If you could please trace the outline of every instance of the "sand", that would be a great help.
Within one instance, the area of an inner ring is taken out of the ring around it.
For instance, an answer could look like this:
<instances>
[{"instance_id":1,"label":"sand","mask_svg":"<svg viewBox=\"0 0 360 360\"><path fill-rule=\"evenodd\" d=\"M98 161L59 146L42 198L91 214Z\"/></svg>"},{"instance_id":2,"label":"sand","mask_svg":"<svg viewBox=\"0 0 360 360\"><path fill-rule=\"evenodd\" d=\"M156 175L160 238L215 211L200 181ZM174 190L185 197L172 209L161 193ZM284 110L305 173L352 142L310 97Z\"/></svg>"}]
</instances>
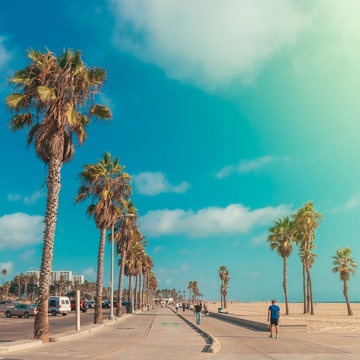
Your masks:
<instances>
[{"instance_id":1,"label":"sand","mask_svg":"<svg viewBox=\"0 0 360 360\"><path fill-rule=\"evenodd\" d=\"M315 311L315 315L303 314L303 303L289 303L289 307L290 315L285 316L285 304L279 303L281 310L281 324L306 324L309 332L355 332L360 333L360 303L351 304L354 316L347 316L347 308L345 303L320 303L314 305ZM232 314L247 319L263 322L267 322L267 312L270 302L243 303L235 302L229 302L227 311ZM213 303L209 302L208 307L210 311L216 311L220 305L219 303Z\"/></svg>"}]
</instances>

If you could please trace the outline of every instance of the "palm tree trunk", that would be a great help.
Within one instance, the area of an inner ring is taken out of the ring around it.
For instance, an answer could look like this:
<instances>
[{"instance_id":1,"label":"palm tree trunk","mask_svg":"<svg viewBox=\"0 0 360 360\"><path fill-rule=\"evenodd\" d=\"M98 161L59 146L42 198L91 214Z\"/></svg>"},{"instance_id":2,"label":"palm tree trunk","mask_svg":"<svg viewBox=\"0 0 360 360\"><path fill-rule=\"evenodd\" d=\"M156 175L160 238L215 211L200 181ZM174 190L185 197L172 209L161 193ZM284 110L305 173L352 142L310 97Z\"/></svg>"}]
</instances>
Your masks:
<instances>
[{"instance_id":1,"label":"palm tree trunk","mask_svg":"<svg viewBox=\"0 0 360 360\"><path fill-rule=\"evenodd\" d=\"M306 265L307 279L307 313L310 313L310 286L308 272L307 266Z\"/></svg>"},{"instance_id":2,"label":"palm tree trunk","mask_svg":"<svg viewBox=\"0 0 360 360\"><path fill-rule=\"evenodd\" d=\"M129 275L129 283L128 300L128 311L129 313L132 312L133 308L133 276L131 275Z\"/></svg>"},{"instance_id":3,"label":"palm tree trunk","mask_svg":"<svg viewBox=\"0 0 360 360\"><path fill-rule=\"evenodd\" d=\"M27 299L27 285L28 287L27 281L25 281L24 286L25 286L24 289L24 298Z\"/></svg>"},{"instance_id":4,"label":"palm tree trunk","mask_svg":"<svg viewBox=\"0 0 360 360\"><path fill-rule=\"evenodd\" d=\"M94 324L103 324L102 311L102 307L103 285L103 281L104 259L105 246L106 232L106 228L100 229L100 240L98 254L97 280L96 287L96 298L95 305Z\"/></svg>"},{"instance_id":5,"label":"palm tree trunk","mask_svg":"<svg viewBox=\"0 0 360 360\"><path fill-rule=\"evenodd\" d=\"M19 281L18 286L18 299L20 299L21 293L21 284Z\"/></svg>"},{"instance_id":6,"label":"palm tree trunk","mask_svg":"<svg viewBox=\"0 0 360 360\"><path fill-rule=\"evenodd\" d=\"M227 302L226 297L226 293L225 291L223 295L224 299L224 309L227 309Z\"/></svg>"},{"instance_id":7,"label":"palm tree trunk","mask_svg":"<svg viewBox=\"0 0 360 360\"><path fill-rule=\"evenodd\" d=\"M310 273L310 269L307 265L308 284L310 299L311 311L311 315L314 315L314 308L313 299L312 286Z\"/></svg>"},{"instance_id":8,"label":"palm tree trunk","mask_svg":"<svg viewBox=\"0 0 360 360\"><path fill-rule=\"evenodd\" d=\"M137 291L138 285L138 275L136 275L135 285L134 296L134 310L137 310L138 308L138 295Z\"/></svg>"},{"instance_id":9,"label":"palm tree trunk","mask_svg":"<svg viewBox=\"0 0 360 360\"><path fill-rule=\"evenodd\" d=\"M304 314L308 313L307 312L307 308L306 293L306 274L305 265L303 261L302 265L303 263L303 293L304 309Z\"/></svg>"},{"instance_id":10,"label":"palm tree trunk","mask_svg":"<svg viewBox=\"0 0 360 360\"><path fill-rule=\"evenodd\" d=\"M122 315L122 304L121 306L122 298L123 281L125 265L126 257L126 251L124 251L121 256L121 263L119 275L119 283L117 297L117 303L116 316L119 317Z\"/></svg>"},{"instance_id":11,"label":"palm tree trunk","mask_svg":"<svg viewBox=\"0 0 360 360\"><path fill-rule=\"evenodd\" d=\"M60 185L62 161L59 156L58 158L51 158L48 166L47 189L47 204L44 222L45 222L45 226L43 247L39 283L39 296L38 311L35 318L34 327L34 338L39 340L48 341L49 337L48 310L48 301L52 267L54 239L57 219L58 202L61 185Z\"/></svg>"},{"instance_id":12,"label":"palm tree trunk","mask_svg":"<svg viewBox=\"0 0 360 360\"><path fill-rule=\"evenodd\" d=\"M149 272L147 275L147 295L148 301L147 299L147 303L150 307L150 294L149 279Z\"/></svg>"},{"instance_id":13,"label":"palm tree trunk","mask_svg":"<svg viewBox=\"0 0 360 360\"><path fill-rule=\"evenodd\" d=\"M142 271L140 272L139 281L139 309L141 309L141 305L143 300L142 297Z\"/></svg>"},{"instance_id":14,"label":"palm tree trunk","mask_svg":"<svg viewBox=\"0 0 360 360\"><path fill-rule=\"evenodd\" d=\"M283 259L283 286L285 298L286 310L286 315L289 315L288 297L287 288L287 259L285 256Z\"/></svg>"},{"instance_id":15,"label":"palm tree trunk","mask_svg":"<svg viewBox=\"0 0 360 360\"><path fill-rule=\"evenodd\" d=\"M145 306L144 296L146 296L145 290L146 278L146 273L144 273L143 276L143 281L142 296L142 301Z\"/></svg>"},{"instance_id":16,"label":"palm tree trunk","mask_svg":"<svg viewBox=\"0 0 360 360\"><path fill-rule=\"evenodd\" d=\"M353 314L349 300L348 295L348 285L346 280L344 280L344 285L343 292L347 305L348 315L350 316L354 315Z\"/></svg>"}]
</instances>

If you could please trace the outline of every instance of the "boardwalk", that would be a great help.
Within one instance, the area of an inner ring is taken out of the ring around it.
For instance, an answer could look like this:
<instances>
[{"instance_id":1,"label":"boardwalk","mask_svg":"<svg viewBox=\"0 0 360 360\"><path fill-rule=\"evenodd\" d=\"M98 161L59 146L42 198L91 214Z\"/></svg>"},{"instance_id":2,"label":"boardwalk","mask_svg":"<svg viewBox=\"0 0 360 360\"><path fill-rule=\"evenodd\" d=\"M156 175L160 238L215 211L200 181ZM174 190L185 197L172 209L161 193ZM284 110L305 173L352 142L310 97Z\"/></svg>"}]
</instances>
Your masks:
<instances>
[{"instance_id":1,"label":"boardwalk","mask_svg":"<svg viewBox=\"0 0 360 360\"><path fill-rule=\"evenodd\" d=\"M345 360L360 359L360 334L322 334L300 333L287 333L280 334L280 340L270 339L267 332L253 330L229 323L210 317L203 317L200 325L203 330L207 331L217 338L221 344L221 350L210 358L214 360L219 359L239 359L239 353L242 360L263 360L267 359L282 360L300 359L305 360L312 359L323 360ZM186 312L185 317L195 323L195 318L192 313Z\"/></svg>"}]
</instances>

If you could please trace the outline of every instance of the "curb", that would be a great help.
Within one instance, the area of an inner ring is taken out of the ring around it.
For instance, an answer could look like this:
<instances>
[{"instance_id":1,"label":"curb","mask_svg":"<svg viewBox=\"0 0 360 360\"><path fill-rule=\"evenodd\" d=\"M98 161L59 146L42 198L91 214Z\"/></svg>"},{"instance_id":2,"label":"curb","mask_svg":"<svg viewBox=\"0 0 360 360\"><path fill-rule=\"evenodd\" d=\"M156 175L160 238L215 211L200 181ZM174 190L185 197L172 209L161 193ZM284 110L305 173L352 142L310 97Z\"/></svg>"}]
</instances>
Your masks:
<instances>
[{"instance_id":1,"label":"curb","mask_svg":"<svg viewBox=\"0 0 360 360\"><path fill-rule=\"evenodd\" d=\"M263 331L269 331L269 324L252 320L242 318L228 314L224 314L212 312L209 312L209 315L212 317L223 321L232 323L236 325L248 327ZM289 331L307 332L307 325L280 325L280 330L288 332Z\"/></svg>"},{"instance_id":2,"label":"curb","mask_svg":"<svg viewBox=\"0 0 360 360\"><path fill-rule=\"evenodd\" d=\"M221 348L221 344L218 340L218 339L202 329L197 325L194 324L183 316L171 308L169 306L168 308L194 329L196 331L202 335L204 337L209 340L210 344L210 346L208 347L206 352L210 353L214 353L218 352Z\"/></svg>"},{"instance_id":3,"label":"curb","mask_svg":"<svg viewBox=\"0 0 360 360\"><path fill-rule=\"evenodd\" d=\"M37 347L42 345L42 340L18 340L16 341L12 341L8 343L4 343L0 344L0 354L18 350L24 350Z\"/></svg>"},{"instance_id":4,"label":"curb","mask_svg":"<svg viewBox=\"0 0 360 360\"><path fill-rule=\"evenodd\" d=\"M118 322L133 315L131 314L125 314L120 317L113 320L107 320L102 324L95 324L84 326L84 329L77 332L73 331L64 332L57 335L51 336L49 338L49 342L59 342L76 339L81 336L94 333L104 328L105 326L114 325ZM38 347L44 344L41 340L18 340L0 344L0 354L2 354L14 351L25 350L33 348Z\"/></svg>"}]
</instances>

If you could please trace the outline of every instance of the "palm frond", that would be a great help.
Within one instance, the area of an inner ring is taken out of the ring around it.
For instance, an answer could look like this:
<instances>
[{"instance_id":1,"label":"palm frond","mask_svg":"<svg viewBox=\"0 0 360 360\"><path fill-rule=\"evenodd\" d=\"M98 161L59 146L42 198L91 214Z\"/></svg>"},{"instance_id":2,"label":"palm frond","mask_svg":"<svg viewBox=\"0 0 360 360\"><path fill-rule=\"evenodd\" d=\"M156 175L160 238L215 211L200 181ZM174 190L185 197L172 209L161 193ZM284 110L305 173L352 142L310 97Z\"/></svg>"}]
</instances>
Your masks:
<instances>
[{"instance_id":1,"label":"palm frond","mask_svg":"<svg viewBox=\"0 0 360 360\"><path fill-rule=\"evenodd\" d=\"M6 102L9 107L14 110L19 111L24 103L26 99L26 95L13 93L15 94L13 94L9 95L6 99Z\"/></svg>"},{"instance_id":2,"label":"palm frond","mask_svg":"<svg viewBox=\"0 0 360 360\"><path fill-rule=\"evenodd\" d=\"M24 127L31 126L32 122L32 114L26 113L24 114L20 114L13 116L11 121L9 123L10 130L15 132L16 131L23 129Z\"/></svg>"},{"instance_id":3,"label":"palm frond","mask_svg":"<svg viewBox=\"0 0 360 360\"><path fill-rule=\"evenodd\" d=\"M96 104L91 110L90 112L90 116L93 116L98 119L109 120L112 118L112 114L110 109L107 107L103 105Z\"/></svg>"}]
</instances>

